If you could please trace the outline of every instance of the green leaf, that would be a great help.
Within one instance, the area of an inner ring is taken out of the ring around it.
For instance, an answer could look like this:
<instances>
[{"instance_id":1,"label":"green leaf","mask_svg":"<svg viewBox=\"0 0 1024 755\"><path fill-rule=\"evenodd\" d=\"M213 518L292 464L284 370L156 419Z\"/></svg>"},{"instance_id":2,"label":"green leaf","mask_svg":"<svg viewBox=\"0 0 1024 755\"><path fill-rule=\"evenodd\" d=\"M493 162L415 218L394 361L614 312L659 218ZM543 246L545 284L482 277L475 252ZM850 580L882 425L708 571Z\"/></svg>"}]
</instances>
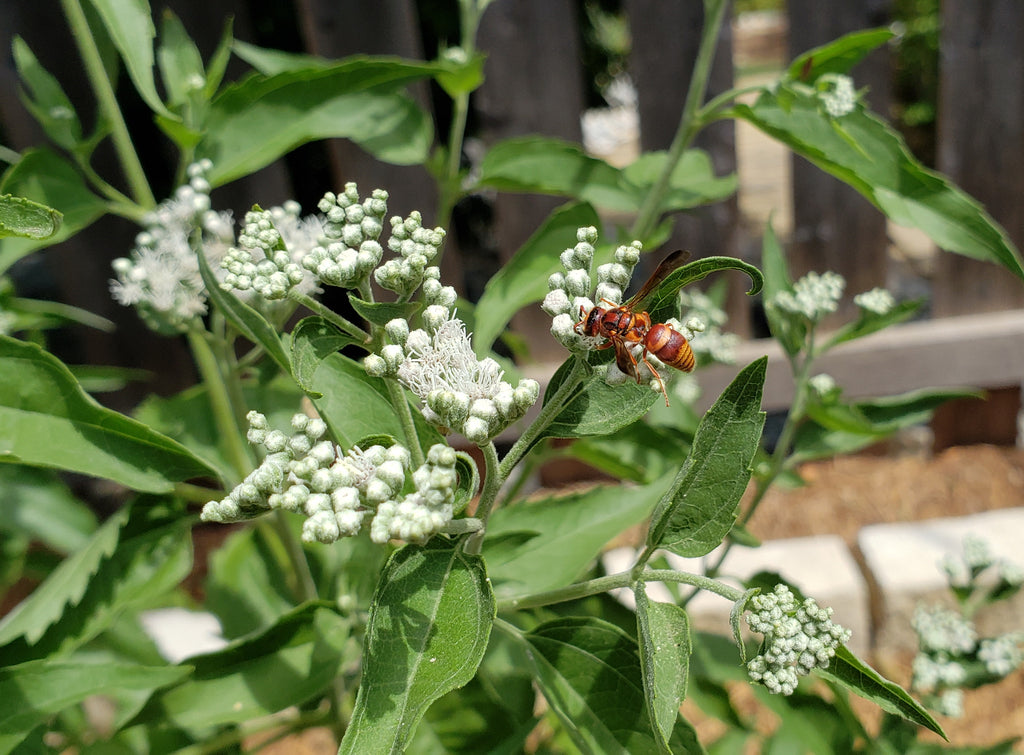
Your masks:
<instances>
[{"instance_id":1,"label":"green leaf","mask_svg":"<svg viewBox=\"0 0 1024 755\"><path fill-rule=\"evenodd\" d=\"M942 728L924 708L899 686L885 679L881 675L850 652L845 646L841 646L827 669L817 671L824 678L835 682L877 705L884 710L928 729L946 738Z\"/></svg>"},{"instance_id":2,"label":"green leaf","mask_svg":"<svg viewBox=\"0 0 1024 755\"><path fill-rule=\"evenodd\" d=\"M281 369L290 374L291 368L289 359L276 330L260 313L239 299L234 293L222 289L209 266L204 254L197 254L199 267L209 298L235 328L255 344L260 345Z\"/></svg>"},{"instance_id":3,"label":"green leaf","mask_svg":"<svg viewBox=\"0 0 1024 755\"><path fill-rule=\"evenodd\" d=\"M853 31L825 45L814 48L798 56L790 65L786 74L788 78L812 82L825 73L846 74L858 63L875 49L883 45L895 36L894 32L886 28Z\"/></svg>"},{"instance_id":4,"label":"green leaf","mask_svg":"<svg viewBox=\"0 0 1024 755\"><path fill-rule=\"evenodd\" d=\"M383 380L367 375L362 365L339 353L333 353L320 362L312 378L311 388L321 396L313 400L319 414L327 423L336 442L346 449L350 448L366 436L384 434L405 440L402 425L391 403ZM413 415L421 447L426 451L432 445L443 442L443 438L435 428L427 423L419 412L413 409Z\"/></svg>"},{"instance_id":5,"label":"green leaf","mask_svg":"<svg viewBox=\"0 0 1024 755\"><path fill-rule=\"evenodd\" d=\"M488 355L497 337L519 309L544 298L548 291L547 280L550 275L563 269L557 251L575 246L577 230L581 227L601 225L594 208L584 203L569 203L556 209L547 217L542 225L523 245L488 281L476 309L477 316L474 331L474 347L479 358Z\"/></svg>"},{"instance_id":6,"label":"green leaf","mask_svg":"<svg viewBox=\"0 0 1024 755\"><path fill-rule=\"evenodd\" d=\"M393 301L371 302L365 301L349 292L348 299L354 310L365 320L375 325L383 326L394 319L401 319L410 320L418 313L422 306L421 302L397 302Z\"/></svg>"},{"instance_id":7,"label":"green leaf","mask_svg":"<svg viewBox=\"0 0 1024 755\"><path fill-rule=\"evenodd\" d=\"M765 415L760 409L767 359L763 356L743 369L708 411L697 430L689 456L653 515L647 538L648 547L660 547L685 557L703 556L716 547L728 534L735 520L740 499L750 478L751 462L759 443Z\"/></svg>"},{"instance_id":8,"label":"green leaf","mask_svg":"<svg viewBox=\"0 0 1024 755\"><path fill-rule=\"evenodd\" d=\"M469 94L479 87L484 79L483 69L486 56L478 52L466 60L458 61L450 57L442 57L436 62L442 69L435 74L435 79L440 87L454 100L460 96Z\"/></svg>"},{"instance_id":9,"label":"green leaf","mask_svg":"<svg viewBox=\"0 0 1024 755\"><path fill-rule=\"evenodd\" d=\"M599 619L571 617L547 622L525 635L536 680L547 701L565 727L573 741L583 752L637 755L661 752L652 730L645 703L644 689L636 642L620 629ZM672 752L702 752L693 731L681 721L668 744Z\"/></svg>"},{"instance_id":10,"label":"green leaf","mask_svg":"<svg viewBox=\"0 0 1024 755\"><path fill-rule=\"evenodd\" d=\"M529 136L503 140L490 149L481 163L478 185L503 191L548 194L573 198L604 208L628 212L638 210L645 192L628 181L620 170L599 159L589 156L576 144L547 137Z\"/></svg>"},{"instance_id":11,"label":"green leaf","mask_svg":"<svg viewBox=\"0 0 1024 755\"><path fill-rule=\"evenodd\" d=\"M898 303L890 310L884 314L876 314L871 312L861 311L857 320L846 324L833 333L824 346L820 349L819 354L841 343L857 339L884 329L890 326L907 320L914 316L925 304L925 299L918 299Z\"/></svg>"},{"instance_id":12,"label":"green leaf","mask_svg":"<svg viewBox=\"0 0 1024 755\"><path fill-rule=\"evenodd\" d=\"M1000 264L1023 279L1024 271L1019 253L1002 229L978 203L939 174L924 167L912 156L902 139L889 125L861 106L836 120L823 113L819 99L807 87L783 85L776 91L764 90L753 105L739 104L733 108L732 114L749 122L785 144L823 170L852 186L897 224L923 230L939 247L976 259Z\"/></svg>"},{"instance_id":13,"label":"green leaf","mask_svg":"<svg viewBox=\"0 0 1024 755\"><path fill-rule=\"evenodd\" d=\"M45 240L55 235L61 226L63 215L57 210L21 197L2 195L0 199L0 237L16 236L38 240Z\"/></svg>"},{"instance_id":14,"label":"green leaf","mask_svg":"<svg viewBox=\"0 0 1024 755\"><path fill-rule=\"evenodd\" d=\"M16 261L34 250L63 241L88 226L107 211L105 202L89 190L81 176L69 162L51 151L42 148L25 151L20 160L6 171L0 184L0 192L19 196L56 209L63 215L63 222L56 234L43 240L14 238L0 239L0 273L4 272Z\"/></svg>"},{"instance_id":15,"label":"green leaf","mask_svg":"<svg viewBox=\"0 0 1024 755\"><path fill-rule=\"evenodd\" d=\"M139 94L155 113L171 119L178 118L164 106L156 89L153 73L153 43L156 33L149 4L146 0L91 0L91 5L97 12L125 64L128 73Z\"/></svg>"},{"instance_id":16,"label":"green leaf","mask_svg":"<svg viewBox=\"0 0 1024 755\"><path fill-rule=\"evenodd\" d=\"M780 309L770 304L781 292L793 292L793 285L783 250L774 231L770 218L763 233L761 262L765 281L763 294L764 310L771 333L790 357L800 352L806 336L806 323L803 317Z\"/></svg>"},{"instance_id":17,"label":"green leaf","mask_svg":"<svg viewBox=\"0 0 1024 755\"><path fill-rule=\"evenodd\" d=\"M677 294L684 287L702 279L715 272L733 270L745 273L751 280L751 286L746 293L750 296L758 294L762 289L764 278L759 269L736 258L724 256L709 256L690 262L673 271L644 303L651 316L653 322L662 322L670 317L678 317L679 311Z\"/></svg>"},{"instance_id":18,"label":"green leaf","mask_svg":"<svg viewBox=\"0 0 1024 755\"><path fill-rule=\"evenodd\" d=\"M47 135L54 143L66 150L70 151L77 147L82 138L82 127L76 111L56 78L43 68L26 43L16 35L12 44L12 52L18 72L31 97L23 95L22 100L26 107L40 124Z\"/></svg>"},{"instance_id":19,"label":"green leaf","mask_svg":"<svg viewBox=\"0 0 1024 755\"><path fill-rule=\"evenodd\" d=\"M195 670L183 683L165 690L148 704L133 721L132 725L160 723L202 731L214 726L243 722L274 713L292 705L299 705L323 693L340 672L344 646L352 628L325 601L305 604L281 617L273 626L233 642L223 650L189 658L188 662Z\"/></svg>"},{"instance_id":20,"label":"green leaf","mask_svg":"<svg viewBox=\"0 0 1024 755\"><path fill-rule=\"evenodd\" d=\"M691 648L689 620L685 609L675 604L650 601L646 592L646 585L642 582L635 587L637 632L647 715L655 724L655 730L660 738L663 751L667 751L667 745L679 716L679 708L686 694Z\"/></svg>"},{"instance_id":21,"label":"green leaf","mask_svg":"<svg viewBox=\"0 0 1024 755\"><path fill-rule=\"evenodd\" d=\"M735 173L721 178L716 175L709 155L702 150L692 149L685 151L672 173L661 207L662 212L688 209L724 200L736 192L739 183ZM669 157L669 152L646 152L623 170L623 176L645 194L653 190L663 171Z\"/></svg>"},{"instance_id":22,"label":"green leaf","mask_svg":"<svg viewBox=\"0 0 1024 755\"><path fill-rule=\"evenodd\" d=\"M80 702L91 695L108 694L116 690L153 690L175 683L189 674L190 667L166 667L108 663L92 663L85 661L44 659L0 668L0 736L6 738L17 734L26 735L37 726L50 720L54 714Z\"/></svg>"},{"instance_id":23,"label":"green leaf","mask_svg":"<svg viewBox=\"0 0 1024 755\"><path fill-rule=\"evenodd\" d=\"M573 398L543 431L540 437L571 438L610 434L633 423L645 415L660 395L646 384L642 385L630 380L620 385L610 385L605 381L606 369L598 368L589 373ZM553 395L571 367L571 362L579 357L571 356L556 372L549 384L545 394L545 401Z\"/></svg>"},{"instance_id":24,"label":"green leaf","mask_svg":"<svg viewBox=\"0 0 1024 755\"><path fill-rule=\"evenodd\" d=\"M346 346L358 343L357 339L340 331L327 320L319 316L309 316L298 322L291 333L291 356L292 374L297 384L313 398L321 398L321 394L312 389L312 379L320 363L328 356L339 351Z\"/></svg>"},{"instance_id":25,"label":"green leaf","mask_svg":"<svg viewBox=\"0 0 1024 755\"><path fill-rule=\"evenodd\" d=\"M488 572L496 591L503 599L524 596L566 586L579 577L600 553L604 545L621 532L647 518L666 486L664 478L643 487L603 486L580 493L560 494L495 511L489 520L483 552L488 566Z\"/></svg>"},{"instance_id":26,"label":"green leaf","mask_svg":"<svg viewBox=\"0 0 1024 755\"><path fill-rule=\"evenodd\" d=\"M36 345L0 335L0 460L61 469L114 480L135 490L153 492L168 492L177 481L214 474L213 469L176 442L125 416L101 406L81 389L66 366Z\"/></svg>"},{"instance_id":27,"label":"green leaf","mask_svg":"<svg viewBox=\"0 0 1024 755\"><path fill-rule=\"evenodd\" d=\"M96 517L85 503L77 499L60 479L51 471L9 464L0 465L0 489L3 493L0 509L0 530L23 534L61 553L73 553L84 547L97 527Z\"/></svg>"},{"instance_id":28,"label":"green leaf","mask_svg":"<svg viewBox=\"0 0 1024 755\"><path fill-rule=\"evenodd\" d=\"M636 483L648 483L677 468L680 458L684 457L689 448L691 439L674 428L666 426L654 426L642 420L633 423L608 436L593 436L581 439L571 444L567 450L570 455L610 475Z\"/></svg>"},{"instance_id":29,"label":"green leaf","mask_svg":"<svg viewBox=\"0 0 1024 755\"><path fill-rule=\"evenodd\" d=\"M310 67L269 76L255 75L229 87L212 102L206 125L207 134L197 151L197 157L211 158L215 167L209 178L213 185L220 185L264 167L296 147L313 140L335 137L350 138L379 160L402 165L421 163L426 159L433 136L430 120L414 101L399 91L402 85L432 73L430 65L407 63L396 58L351 58L326 68Z\"/></svg>"},{"instance_id":30,"label":"green leaf","mask_svg":"<svg viewBox=\"0 0 1024 755\"><path fill-rule=\"evenodd\" d=\"M485 652L495 612L494 599L481 558L466 555L458 543L447 543L438 537L424 547L407 545L393 555L382 576L371 609L364 648L361 683L351 720L338 753L400 752L410 740L415 727L433 701L472 680Z\"/></svg>"},{"instance_id":31,"label":"green leaf","mask_svg":"<svg viewBox=\"0 0 1024 755\"><path fill-rule=\"evenodd\" d=\"M197 89L196 82L205 83L205 73L201 56L197 47L188 34L179 18L170 9L164 9L157 58L162 81L168 94L168 105L179 106L189 103Z\"/></svg>"},{"instance_id":32,"label":"green leaf","mask_svg":"<svg viewBox=\"0 0 1024 755\"><path fill-rule=\"evenodd\" d=\"M64 560L35 591L0 622L0 644L4 645L4 658L11 663L70 652L111 626L123 611L154 603L175 588L191 569L191 542L183 509L156 505L151 499L124 508L97 530L83 549Z\"/></svg>"}]
</instances>

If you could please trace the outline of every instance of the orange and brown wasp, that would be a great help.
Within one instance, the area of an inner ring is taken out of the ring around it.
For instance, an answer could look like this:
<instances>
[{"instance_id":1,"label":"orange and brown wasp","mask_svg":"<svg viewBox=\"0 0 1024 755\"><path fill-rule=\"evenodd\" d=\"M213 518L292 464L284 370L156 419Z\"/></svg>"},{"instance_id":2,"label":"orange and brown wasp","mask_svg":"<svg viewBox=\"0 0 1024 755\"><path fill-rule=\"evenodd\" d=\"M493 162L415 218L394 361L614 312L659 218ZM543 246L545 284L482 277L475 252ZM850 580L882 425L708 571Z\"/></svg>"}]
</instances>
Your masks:
<instances>
[{"instance_id":1,"label":"orange and brown wasp","mask_svg":"<svg viewBox=\"0 0 1024 755\"><path fill-rule=\"evenodd\" d=\"M609 307L595 306L588 310L580 307L580 321L575 325L577 332L590 337L604 337L608 342L597 348L614 348L617 366L622 372L635 378L639 384L642 380L638 360L633 351L638 346L640 350L639 359L659 383L668 407L669 402L663 379L647 358L649 353L664 364L686 372L693 371L695 364L694 356L686 338L668 323L653 323L649 312L640 310L644 300L676 269L688 259L689 253L679 250L664 259L638 292L624 303L617 305L607 300L601 302Z\"/></svg>"}]
</instances>

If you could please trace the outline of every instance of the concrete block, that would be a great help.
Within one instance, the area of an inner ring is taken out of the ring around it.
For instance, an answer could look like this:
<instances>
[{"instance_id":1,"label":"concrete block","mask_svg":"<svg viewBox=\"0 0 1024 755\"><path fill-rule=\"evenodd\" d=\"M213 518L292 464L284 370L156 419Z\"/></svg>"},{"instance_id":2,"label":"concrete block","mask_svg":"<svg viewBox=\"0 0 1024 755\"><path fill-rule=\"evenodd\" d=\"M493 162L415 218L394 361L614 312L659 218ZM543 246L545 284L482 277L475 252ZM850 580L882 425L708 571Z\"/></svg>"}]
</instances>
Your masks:
<instances>
[{"instance_id":1,"label":"concrete block","mask_svg":"<svg viewBox=\"0 0 1024 755\"><path fill-rule=\"evenodd\" d=\"M769 541L757 549L733 547L722 566L723 580L738 587L741 581L761 571L774 571L823 606L830 606L834 609L833 620L854 632L848 646L856 653L863 655L869 650L871 639L868 589L857 565L842 539L837 536L819 536ZM718 596L702 590L687 606L694 629L730 634L729 617L733 604ZM630 549L617 549L605 554L604 565L611 572L629 568L636 554ZM703 573L703 559L684 559L669 554L668 559L674 569L698 574ZM648 595L655 600L672 602L672 595L660 584L648 585ZM633 595L627 591L619 598L628 605L633 606ZM717 550L710 555L712 559L718 554Z\"/></svg>"},{"instance_id":2,"label":"concrete block","mask_svg":"<svg viewBox=\"0 0 1024 755\"><path fill-rule=\"evenodd\" d=\"M952 607L956 604L949 593L945 576L938 565L945 555L962 555L963 538L968 535L980 536L988 543L994 556L1024 566L1024 557L1020 544L1024 539L1024 508L989 511L971 516L869 526L861 530L857 541L870 577L877 588L875 606L877 621L876 651L887 653L916 650L917 642L910 622L918 604L940 604ZM1018 593L1013 599L984 610L975 619L981 636L990 636L1024 627L1024 594Z\"/></svg>"}]
</instances>

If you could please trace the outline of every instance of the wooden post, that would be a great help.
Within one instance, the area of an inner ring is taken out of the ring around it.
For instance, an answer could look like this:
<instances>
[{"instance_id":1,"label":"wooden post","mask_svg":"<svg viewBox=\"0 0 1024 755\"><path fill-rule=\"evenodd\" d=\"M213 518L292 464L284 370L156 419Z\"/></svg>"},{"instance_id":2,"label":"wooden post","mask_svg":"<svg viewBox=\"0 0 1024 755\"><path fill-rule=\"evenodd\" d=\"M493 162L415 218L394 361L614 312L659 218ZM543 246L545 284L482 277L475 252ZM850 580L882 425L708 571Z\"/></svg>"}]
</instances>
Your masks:
<instances>
[{"instance_id":1,"label":"wooden post","mask_svg":"<svg viewBox=\"0 0 1024 755\"><path fill-rule=\"evenodd\" d=\"M641 150L668 150L677 129L694 67L704 21L703 4L698 2L665 2L661 0L627 0L633 42L629 68L637 88ZM687 248L697 258L713 255L737 255L740 245L738 240L739 214L737 196L733 195L722 202L677 215L674 231L665 248ZM708 151L717 175L727 175L737 171L735 125L732 121L721 121L710 126L701 133L693 146ZM732 40L731 26L726 19L719 40L706 95L707 100L733 86ZM749 336L748 303L744 301L742 281L730 291L730 330ZM647 259L650 271L661 258Z\"/></svg>"},{"instance_id":2,"label":"wooden post","mask_svg":"<svg viewBox=\"0 0 1024 755\"><path fill-rule=\"evenodd\" d=\"M1024 99L1024 4L1017 0L943 0L942 17L937 166L986 207L1018 247L1024 245ZM935 316L943 316L1024 307L1024 282L1000 266L975 261L955 254L941 254L937 262L933 290Z\"/></svg>"},{"instance_id":3,"label":"wooden post","mask_svg":"<svg viewBox=\"0 0 1024 755\"><path fill-rule=\"evenodd\" d=\"M493 4L483 16L479 34L479 48L488 53L484 83L474 96L475 111L480 125L480 136L486 145L515 136L540 134L577 142L582 139L580 117L584 104L575 4L564 0L519 0L515 2ZM498 252L490 273L508 259L537 229L550 212L565 200L542 196L501 193L493 201L493 249L480 249L478 253ZM515 316L513 327L527 338L532 357L539 359L561 360L566 352L549 334L550 318L536 306Z\"/></svg>"},{"instance_id":4,"label":"wooden post","mask_svg":"<svg viewBox=\"0 0 1024 755\"><path fill-rule=\"evenodd\" d=\"M885 217L856 191L794 154L792 167L793 197L793 231L788 258L795 278L811 270L821 272L832 270L843 275L847 282L847 294L833 320L839 325L857 314L851 295L885 284L888 246ZM789 46L791 58L811 48L827 43L848 32L883 25L888 22L886 0L788 0ZM856 88L869 87L868 102L877 113L887 114L890 94L888 53L881 47L852 70Z\"/></svg>"}]
</instances>

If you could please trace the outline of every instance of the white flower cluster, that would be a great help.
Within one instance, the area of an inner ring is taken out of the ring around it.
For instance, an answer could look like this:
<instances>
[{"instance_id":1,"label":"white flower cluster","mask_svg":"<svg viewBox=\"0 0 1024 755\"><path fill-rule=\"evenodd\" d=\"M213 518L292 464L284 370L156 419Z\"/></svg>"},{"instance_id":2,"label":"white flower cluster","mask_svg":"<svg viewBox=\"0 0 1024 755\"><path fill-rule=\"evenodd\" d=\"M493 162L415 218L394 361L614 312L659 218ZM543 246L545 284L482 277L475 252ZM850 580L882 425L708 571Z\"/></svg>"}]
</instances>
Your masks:
<instances>
[{"instance_id":1,"label":"white flower cluster","mask_svg":"<svg viewBox=\"0 0 1024 755\"><path fill-rule=\"evenodd\" d=\"M810 272L794 283L792 291L781 291L768 301L767 305L789 313L802 316L813 323L817 323L827 315L837 310L845 285L845 279L839 274L830 271L823 274Z\"/></svg>"},{"instance_id":2,"label":"white flower cluster","mask_svg":"<svg viewBox=\"0 0 1024 755\"><path fill-rule=\"evenodd\" d=\"M983 662L988 673L1000 677L1004 677L1010 674L1024 663L1024 654L1021 649L1021 644L1024 640L1024 632L1017 631L992 638L983 639L979 644L978 659Z\"/></svg>"},{"instance_id":3,"label":"white flower cluster","mask_svg":"<svg viewBox=\"0 0 1024 755\"><path fill-rule=\"evenodd\" d=\"M869 291L858 294L854 297L854 302L861 310L867 314L882 315L888 314L895 306L896 302L892 294L886 289L875 287Z\"/></svg>"},{"instance_id":4,"label":"white flower cluster","mask_svg":"<svg viewBox=\"0 0 1024 755\"><path fill-rule=\"evenodd\" d=\"M252 291L268 301L285 299L292 288L302 283L305 277L303 269L296 263L275 223L271 211L252 210L246 213L243 231L238 236L238 246L230 249L220 265L228 272L221 286L226 290ZM287 215L286 211L280 210L279 216ZM303 249L303 257L307 249Z\"/></svg>"},{"instance_id":5,"label":"white flower cluster","mask_svg":"<svg viewBox=\"0 0 1024 755\"><path fill-rule=\"evenodd\" d=\"M477 360L465 324L441 304L430 304L423 313L425 329L410 330L406 320L393 320L384 327L390 341L379 353L366 356L364 366L369 374L381 377L395 377L419 398L424 418L438 426L459 432L473 443L483 444L521 417L539 396L539 384L533 379L522 379L515 388L503 380L504 372L494 359ZM429 302L433 297L427 294L435 288L424 283L425 296ZM445 298L443 286L436 290Z\"/></svg>"},{"instance_id":6,"label":"white flower cluster","mask_svg":"<svg viewBox=\"0 0 1024 755\"><path fill-rule=\"evenodd\" d=\"M391 235L388 241L388 249L400 256L390 259L374 271L374 278L381 287L393 291L403 297L408 296L423 282L428 263L436 257L446 235L444 229L437 227L431 230L423 227L421 214L417 211L413 211L408 218L392 217L390 222L392 227Z\"/></svg>"},{"instance_id":7,"label":"white flower cluster","mask_svg":"<svg viewBox=\"0 0 1024 755\"><path fill-rule=\"evenodd\" d=\"M346 183L343 194L326 193L318 204L318 208L324 214L323 237L318 245L302 258L300 265L313 273L322 283L347 288L356 288L364 282L383 257L383 249L378 241L383 229L383 221L387 211L388 192L378 189L366 201L360 202L357 184Z\"/></svg>"},{"instance_id":8,"label":"white flower cluster","mask_svg":"<svg viewBox=\"0 0 1024 755\"><path fill-rule=\"evenodd\" d=\"M955 689L946 689L933 701L934 709L943 715L950 717L958 718L964 716L964 690L957 688Z\"/></svg>"},{"instance_id":9,"label":"white flower cluster","mask_svg":"<svg viewBox=\"0 0 1024 755\"><path fill-rule=\"evenodd\" d=\"M967 674L965 667L960 663L950 657L948 653L938 653L934 654L918 654L914 659L912 665L913 685L916 690L929 691L942 687L951 687L958 686L966 680Z\"/></svg>"},{"instance_id":10,"label":"white flower cluster","mask_svg":"<svg viewBox=\"0 0 1024 755\"><path fill-rule=\"evenodd\" d=\"M838 647L849 639L852 632L831 621L832 609L819 607L813 599L807 598L801 604L785 585L779 584L772 593L754 596L750 602L750 611L745 618L751 630L764 635L763 651L747 664L748 674L752 680L763 683L771 693L789 695L796 689L799 676L805 675L815 668L827 668Z\"/></svg>"},{"instance_id":11,"label":"white flower cluster","mask_svg":"<svg viewBox=\"0 0 1024 755\"><path fill-rule=\"evenodd\" d=\"M109 283L113 299L126 306L134 306L147 325L155 331L166 334L185 332L195 320L206 313L206 294L193 244L197 243L215 270L234 239L231 216L211 210L209 193L211 188L204 175L213 167L207 159L188 167L189 183L176 189L173 197L164 201L143 219L145 229L136 236L135 245L129 256L113 260L112 265L117 277Z\"/></svg>"},{"instance_id":12,"label":"white flower cluster","mask_svg":"<svg viewBox=\"0 0 1024 755\"><path fill-rule=\"evenodd\" d=\"M411 462L409 450L397 444L387 448L376 444L364 450L354 446L347 454L323 437L327 429L324 421L297 414L292 418L293 435L270 429L265 416L252 410L247 417L251 427L247 435L250 442L264 447L268 453L264 461L223 499L205 504L201 516L204 521L229 522L248 518L275 508L304 513L303 540L329 543L358 533L368 518L372 518L370 534L374 542L383 543L393 537L421 542L440 531L452 518L457 479L455 450L440 443L429 449L426 462L411 474L416 491L401 496Z\"/></svg>"},{"instance_id":13,"label":"white flower cluster","mask_svg":"<svg viewBox=\"0 0 1024 755\"><path fill-rule=\"evenodd\" d=\"M808 380L808 384L812 391L820 398L826 398L833 394L838 388L834 378L830 375L826 373L820 373L813 376Z\"/></svg>"},{"instance_id":14,"label":"white flower cluster","mask_svg":"<svg viewBox=\"0 0 1024 755\"><path fill-rule=\"evenodd\" d=\"M820 76L816 83L816 93L826 112L831 118L839 118L854 111L858 101L858 97L852 78L843 74L828 73Z\"/></svg>"},{"instance_id":15,"label":"white flower cluster","mask_svg":"<svg viewBox=\"0 0 1024 755\"><path fill-rule=\"evenodd\" d=\"M977 632L973 623L955 612L940 606L927 607L919 606L916 610L911 623L918 636L920 651L926 653L968 654L975 649L977 642Z\"/></svg>"},{"instance_id":16,"label":"white flower cluster","mask_svg":"<svg viewBox=\"0 0 1024 755\"><path fill-rule=\"evenodd\" d=\"M721 331L729 316L709 297L697 288L692 291L679 293L679 303L691 313L691 319L696 317L704 326L691 329L689 320L686 327L693 332L701 332L700 339L695 339L685 333L694 352L707 355L710 360L725 364L734 364L736 360L736 349L741 341L738 335Z\"/></svg>"},{"instance_id":17,"label":"white flower cluster","mask_svg":"<svg viewBox=\"0 0 1024 755\"><path fill-rule=\"evenodd\" d=\"M627 246L621 246L615 251L614 262L600 265L596 272L598 282L594 299L590 298L592 287L590 274L598 233L595 227L584 227L577 230L577 245L562 252L560 258L566 272L550 275L548 282L549 291L542 304L544 311L553 317L551 333L562 345L574 352L588 351L602 345L602 341L581 334L577 329L581 316L595 306L595 300L610 307L621 303L624 290L628 286L642 247L638 240Z\"/></svg>"}]
</instances>

